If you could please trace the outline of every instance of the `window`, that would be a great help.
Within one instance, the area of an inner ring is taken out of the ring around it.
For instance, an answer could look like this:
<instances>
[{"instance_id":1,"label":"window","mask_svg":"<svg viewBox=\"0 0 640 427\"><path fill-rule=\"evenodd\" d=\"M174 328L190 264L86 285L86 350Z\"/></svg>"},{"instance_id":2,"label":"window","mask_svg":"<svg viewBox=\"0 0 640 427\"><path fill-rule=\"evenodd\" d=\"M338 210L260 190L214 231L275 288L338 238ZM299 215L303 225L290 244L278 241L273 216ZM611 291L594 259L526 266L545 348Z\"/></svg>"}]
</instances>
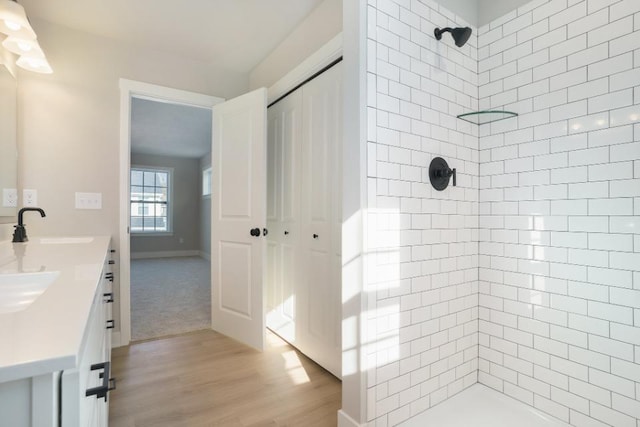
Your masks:
<instances>
[{"instance_id":1,"label":"window","mask_svg":"<svg viewBox=\"0 0 640 427\"><path fill-rule=\"evenodd\" d=\"M170 198L171 170L158 168L154 169L150 168L132 167L131 172L131 185L130 192L131 216L130 221L132 233L166 233L171 232L170 209Z\"/></svg>"},{"instance_id":2,"label":"window","mask_svg":"<svg viewBox=\"0 0 640 427\"><path fill-rule=\"evenodd\" d=\"M212 167L207 167L209 168L204 169L202 173L202 196L210 196L211 194Z\"/></svg>"}]
</instances>

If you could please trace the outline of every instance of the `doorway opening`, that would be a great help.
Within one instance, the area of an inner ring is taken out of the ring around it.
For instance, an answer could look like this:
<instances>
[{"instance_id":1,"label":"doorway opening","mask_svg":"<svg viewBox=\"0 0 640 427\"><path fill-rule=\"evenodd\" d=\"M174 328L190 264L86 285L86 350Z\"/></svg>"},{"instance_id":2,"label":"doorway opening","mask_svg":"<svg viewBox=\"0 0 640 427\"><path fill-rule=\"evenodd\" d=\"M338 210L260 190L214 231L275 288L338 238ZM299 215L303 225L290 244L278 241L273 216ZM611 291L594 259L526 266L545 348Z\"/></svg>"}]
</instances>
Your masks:
<instances>
[{"instance_id":1,"label":"doorway opening","mask_svg":"<svg viewBox=\"0 0 640 427\"><path fill-rule=\"evenodd\" d=\"M203 186L203 177L210 167L211 137L211 108L223 99L205 95L121 79L121 113L120 236L121 267L120 286L120 331L114 335L114 345L127 345L132 340L136 341L161 337L210 327L210 225L209 221L210 189Z\"/></svg>"},{"instance_id":2,"label":"doorway opening","mask_svg":"<svg viewBox=\"0 0 640 427\"><path fill-rule=\"evenodd\" d=\"M130 167L130 203L131 293L131 334L134 341L149 339L210 328L210 253L208 249L210 222L210 188L204 188L202 177L210 167L211 149L211 109L186 105L145 97L133 96L131 100Z\"/></svg>"}]
</instances>

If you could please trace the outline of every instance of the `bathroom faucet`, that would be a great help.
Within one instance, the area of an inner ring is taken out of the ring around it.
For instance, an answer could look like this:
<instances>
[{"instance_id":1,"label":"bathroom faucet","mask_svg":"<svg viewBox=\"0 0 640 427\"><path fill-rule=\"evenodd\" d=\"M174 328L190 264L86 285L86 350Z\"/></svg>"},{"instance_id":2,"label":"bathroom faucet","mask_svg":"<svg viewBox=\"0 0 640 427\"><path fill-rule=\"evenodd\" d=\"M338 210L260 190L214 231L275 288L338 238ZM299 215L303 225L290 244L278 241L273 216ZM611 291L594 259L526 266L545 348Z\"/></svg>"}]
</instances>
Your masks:
<instances>
[{"instance_id":1,"label":"bathroom faucet","mask_svg":"<svg viewBox=\"0 0 640 427\"><path fill-rule=\"evenodd\" d=\"M14 226L15 228L12 243L20 242L24 242L28 241L28 239L24 223L23 222L23 216L24 212L29 211L35 211L40 213L41 217L45 217L46 215L43 209L39 208L31 207L27 207L19 210L18 217L18 225Z\"/></svg>"}]
</instances>

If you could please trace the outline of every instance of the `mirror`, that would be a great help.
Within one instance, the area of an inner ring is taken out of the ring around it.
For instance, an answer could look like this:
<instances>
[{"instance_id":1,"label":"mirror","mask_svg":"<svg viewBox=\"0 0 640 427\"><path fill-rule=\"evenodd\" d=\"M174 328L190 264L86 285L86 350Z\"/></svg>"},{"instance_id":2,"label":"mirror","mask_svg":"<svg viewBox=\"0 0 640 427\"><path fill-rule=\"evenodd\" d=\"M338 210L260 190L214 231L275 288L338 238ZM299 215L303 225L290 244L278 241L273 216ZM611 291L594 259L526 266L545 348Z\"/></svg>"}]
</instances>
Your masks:
<instances>
[{"instance_id":1,"label":"mirror","mask_svg":"<svg viewBox=\"0 0 640 427\"><path fill-rule=\"evenodd\" d=\"M8 222L2 220L14 220L6 217L15 217L17 211L17 207L9 207L5 206L4 194L6 189L11 189L16 190L17 186L17 83L15 78L10 69L10 59L3 58L2 52L0 52L0 222Z\"/></svg>"}]
</instances>

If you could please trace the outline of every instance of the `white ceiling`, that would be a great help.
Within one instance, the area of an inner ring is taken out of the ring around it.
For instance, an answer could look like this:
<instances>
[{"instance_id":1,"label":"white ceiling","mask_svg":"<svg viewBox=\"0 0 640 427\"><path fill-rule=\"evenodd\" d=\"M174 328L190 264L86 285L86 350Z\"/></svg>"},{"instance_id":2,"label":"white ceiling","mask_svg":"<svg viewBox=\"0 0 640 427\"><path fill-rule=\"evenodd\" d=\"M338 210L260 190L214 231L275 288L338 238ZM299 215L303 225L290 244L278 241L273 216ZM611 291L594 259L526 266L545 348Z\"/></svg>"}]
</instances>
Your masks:
<instances>
[{"instance_id":1,"label":"white ceiling","mask_svg":"<svg viewBox=\"0 0 640 427\"><path fill-rule=\"evenodd\" d=\"M18 0L26 9L28 15L71 28L130 43L135 46L161 50L190 58L211 61L226 69L245 73L251 71L323 0L103 0Z\"/></svg>"},{"instance_id":2,"label":"white ceiling","mask_svg":"<svg viewBox=\"0 0 640 427\"><path fill-rule=\"evenodd\" d=\"M132 153L157 155L173 157L185 157L198 158L210 151L212 128L212 114L210 109L200 108L138 98L133 98L131 108L131 149Z\"/></svg>"}]
</instances>

